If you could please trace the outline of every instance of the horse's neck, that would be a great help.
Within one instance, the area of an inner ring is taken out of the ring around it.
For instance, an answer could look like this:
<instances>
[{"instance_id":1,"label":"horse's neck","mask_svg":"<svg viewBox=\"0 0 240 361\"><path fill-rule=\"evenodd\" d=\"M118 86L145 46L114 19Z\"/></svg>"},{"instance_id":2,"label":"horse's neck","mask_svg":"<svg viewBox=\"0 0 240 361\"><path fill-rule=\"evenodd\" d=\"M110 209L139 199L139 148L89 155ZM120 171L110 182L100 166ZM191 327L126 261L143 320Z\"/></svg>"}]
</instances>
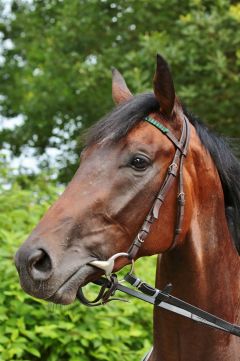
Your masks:
<instances>
[{"instance_id":1,"label":"horse's neck","mask_svg":"<svg viewBox=\"0 0 240 361\"><path fill-rule=\"evenodd\" d=\"M192 219L190 228L185 240L180 247L163 255L158 262L156 284L158 288L162 288L170 281L173 285L174 295L230 322L238 323L237 317L240 311L240 266L239 257L233 245L229 232L224 212L223 201L221 197L217 198L210 194L213 198L209 202L205 201L202 207L196 206ZM240 347L240 340L236 337L203 326L166 311L154 309L154 351L150 361L224 361L239 361Z\"/></svg>"}]
</instances>

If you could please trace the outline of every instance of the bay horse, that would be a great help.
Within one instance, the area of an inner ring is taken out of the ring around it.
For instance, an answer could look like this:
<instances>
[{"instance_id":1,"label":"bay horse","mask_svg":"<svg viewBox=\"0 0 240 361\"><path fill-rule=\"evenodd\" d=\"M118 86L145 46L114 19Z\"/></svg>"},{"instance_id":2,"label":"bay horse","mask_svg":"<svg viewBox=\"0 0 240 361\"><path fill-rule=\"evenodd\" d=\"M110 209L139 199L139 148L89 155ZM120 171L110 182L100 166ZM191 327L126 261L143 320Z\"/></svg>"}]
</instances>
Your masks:
<instances>
[{"instance_id":1,"label":"bay horse","mask_svg":"<svg viewBox=\"0 0 240 361\"><path fill-rule=\"evenodd\" d=\"M166 137L167 131L179 141L185 121L190 131L188 148L183 157L182 173L178 172L162 203L160 213L134 258L159 254L156 273L156 286L161 289L170 281L173 286L173 295L231 322L239 323L240 319L240 225L240 165L223 140L209 131L205 126L185 109L176 95L170 70L165 60L158 54L153 84L154 92L133 96L120 73L113 69L113 98L118 107L91 128L86 141L86 146L81 155L80 167L64 192L48 211L16 254L15 261L23 289L33 296L57 303L68 304L75 300L79 288L99 278L104 272L93 266L95 260L106 260L114 254L127 251L149 212L169 169L179 144ZM238 337L205 327L154 306L153 349L147 359L151 361L240 361L240 342ZM115 272L131 262L126 256L117 259L114 265ZM181 206L176 206L179 195L179 182L181 193ZM151 122L146 121L150 115ZM177 222L180 226L176 232ZM180 208L180 219L177 215Z\"/></svg>"}]
</instances>

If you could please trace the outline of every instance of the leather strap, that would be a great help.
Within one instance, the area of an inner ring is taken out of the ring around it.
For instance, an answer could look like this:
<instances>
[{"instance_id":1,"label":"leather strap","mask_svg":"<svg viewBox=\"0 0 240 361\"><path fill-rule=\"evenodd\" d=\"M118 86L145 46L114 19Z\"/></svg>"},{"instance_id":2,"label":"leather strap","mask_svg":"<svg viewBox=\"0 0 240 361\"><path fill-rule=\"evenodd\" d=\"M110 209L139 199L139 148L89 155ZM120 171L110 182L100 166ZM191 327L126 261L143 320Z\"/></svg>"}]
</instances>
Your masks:
<instances>
[{"instance_id":1,"label":"leather strap","mask_svg":"<svg viewBox=\"0 0 240 361\"><path fill-rule=\"evenodd\" d=\"M179 174L178 192L177 199L177 216L174 236L170 249L174 247L177 241L178 236L181 233L184 213L185 198L183 182L183 164L188 148L190 136L190 128L189 123L186 117L184 117L182 132L180 140L178 141L168 128L166 128L156 120L150 117L144 119L156 127L171 140L176 147L176 151L173 160L169 167L165 178L159 192L156 197L154 203L149 212L140 230L134 240L128 251L129 257L130 259L134 259L149 233L152 225L159 217L161 207L165 200L168 193L172 186L175 179Z\"/></svg>"},{"instance_id":2,"label":"leather strap","mask_svg":"<svg viewBox=\"0 0 240 361\"><path fill-rule=\"evenodd\" d=\"M142 299L147 302L153 304L158 307L161 307L167 309L172 312L177 313L185 317L190 318L194 321L204 324L207 326L219 329L226 332L240 337L240 328L238 325L232 324L218 317L207 312L180 299L173 296L168 292L171 288L170 284L162 291L152 287L146 283L142 281L133 274L127 274L124 279L133 286L137 288L141 291L143 295L136 291L131 293L132 296ZM166 307L165 303L166 304L171 307ZM123 292L126 292L126 287L124 290ZM117 287L119 290L121 289Z\"/></svg>"},{"instance_id":3,"label":"leather strap","mask_svg":"<svg viewBox=\"0 0 240 361\"><path fill-rule=\"evenodd\" d=\"M116 274L112 274L111 277L110 281L104 278L101 278L95 281L94 283L100 286L101 286L100 290L97 296L94 300L88 300L85 296L83 292L82 287L78 289L77 296L80 302L86 306L90 307L94 307L102 305L110 302L116 300L121 301L128 302L127 300L120 298L116 297L112 297L115 293L118 288L119 285Z\"/></svg>"},{"instance_id":4,"label":"leather strap","mask_svg":"<svg viewBox=\"0 0 240 361\"><path fill-rule=\"evenodd\" d=\"M149 361L150 359L150 355L151 357L153 350L153 346L147 354L146 354L142 360L143 361Z\"/></svg>"},{"instance_id":5,"label":"leather strap","mask_svg":"<svg viewBox=\"0 0 240 361\"><path fill-rule=\"evenodd\" d=\"M164 290L160 290L151 286L134 275L132 274L127 274L124 280L139 290L136 290L125 286L117 282L117 275L112 275L110 280L103 278L98 279L94 283L101 286L105 290L109 287L108 297L115 294L117 290L154 305L185 317L202 324L234 335L240 337L240 326L228 322L220 318L201 309L173 296L170 294L172 287L171 283L167 285ZM103 300L103 302L99 302L96 304L90 301L90 302L84 297L81 289L79 289L77 297L82 303L90 307L101 304L103 304L115 299L120 300L119 298L112 298ZM114 287L112 287L112 282L114 283ZM95 299L99 299L99 295L98 297Z\"/></svg>"}]
</instances>

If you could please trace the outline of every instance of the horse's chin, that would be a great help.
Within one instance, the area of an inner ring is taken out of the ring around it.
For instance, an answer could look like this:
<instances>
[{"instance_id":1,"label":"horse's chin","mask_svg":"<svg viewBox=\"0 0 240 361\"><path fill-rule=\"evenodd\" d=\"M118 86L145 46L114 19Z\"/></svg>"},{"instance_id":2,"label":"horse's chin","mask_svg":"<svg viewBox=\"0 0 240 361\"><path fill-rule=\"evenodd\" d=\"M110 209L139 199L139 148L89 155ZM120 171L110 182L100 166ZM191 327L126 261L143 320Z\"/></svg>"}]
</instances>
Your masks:
<instances>
[{"instance_id":1,"label":"horse's chin","mask_svg":"<svg viewBox=\"0 0 240 361\"><path fill-rule=\"evenodd\" d=\"M76 272L69 278L67 279L65 283L60 286L55 293L46 299L46 301L49 301L58 304L67 305L73 303L76 299L77 293L79 288L84 286L91 281L96 279L100 276L98 270L96 275L96 269L93 267L87 264L85 264Z\"/></svg>"}]
</instances>

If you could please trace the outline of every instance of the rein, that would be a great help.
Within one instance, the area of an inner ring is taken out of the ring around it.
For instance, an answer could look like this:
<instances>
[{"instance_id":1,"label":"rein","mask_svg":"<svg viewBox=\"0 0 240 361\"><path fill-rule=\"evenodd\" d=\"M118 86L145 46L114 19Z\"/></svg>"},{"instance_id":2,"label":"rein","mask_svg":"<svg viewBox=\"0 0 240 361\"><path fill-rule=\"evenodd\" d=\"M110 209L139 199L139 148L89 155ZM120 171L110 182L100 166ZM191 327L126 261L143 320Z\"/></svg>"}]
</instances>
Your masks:
<instances>
[{"instance_id":1,"label":"rein","mask_svg":"<svg viewBox=\"0 0 240 361\"><path fill-rule=\"evenodd\" d=\"M91 301L86 298L81 287L76 295L80 302L89 307L102 305L113 300L127 301L123 299L114 297L116 290L125 293L161 308L165 309L202 324L240 337L240 326L230 323L184 301L171 295L172 285L168 284L163 290L156 289L144 282L134 275L134 259L149 234L152 225L159 217L161 207L178 174L177 216L175 229L172 242L170 249L174 247L181 232L184 214L185 198L183 176L183 166L184 160L187 154L190 136L190 128L188 119L184 116L182 131L180 141L175 137L171 131L156 120L149 116L144 119L144 120L156 127L175 145L176 151L163 182L151 208L140 230L127 252L117 253L105 261L97 260L92 261L88 264L101 269L105 271L106 278L102 277L94 282L92 282L101 287L97 297ZM122 281L118 281L117 275L112 273L114 268L115 260L120 257L127 257L132 263L132 268ZM137 291L121 284L124 280L133 287L137 288Z\"/></svg>"},{"instance_id":2,"label":"rein","mask_svg":"<svg viewBox=\"0 0 240 361\"><path fill-rule=\"evenodd\" d=\"M138 289L138 291L125 286L118 282L117 275L112 274L109 280L102 277L93 283L102 287L98 296L95 300L90 301L85 297L81 288L78 291L77 297L81 303L89 307L92 307L102 305L113 300L124 300L119 298L108 298L114 295L116 291L119 291L139 299L156 306L190 319L196 322L231 334L240 337L240 328L238 325L232 324L220 318L186 302L178 298L171 295L172 285L168 284L163 291L152 287L135 276L135 275L128 273L123 279L134 287Z\"/></svg>"}]
</instances>

